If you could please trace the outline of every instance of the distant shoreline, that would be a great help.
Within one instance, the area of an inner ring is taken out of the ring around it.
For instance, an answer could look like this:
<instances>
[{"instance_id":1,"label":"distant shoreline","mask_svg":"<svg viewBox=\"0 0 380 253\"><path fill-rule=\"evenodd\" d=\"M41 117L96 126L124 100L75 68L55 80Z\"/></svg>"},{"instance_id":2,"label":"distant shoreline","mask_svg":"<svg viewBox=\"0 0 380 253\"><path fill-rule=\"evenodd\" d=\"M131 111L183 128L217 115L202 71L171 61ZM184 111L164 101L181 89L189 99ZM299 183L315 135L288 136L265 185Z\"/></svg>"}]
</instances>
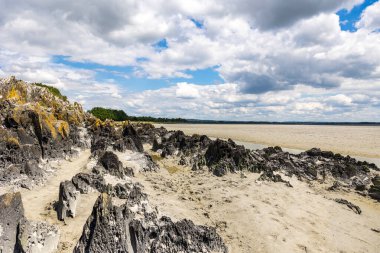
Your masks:
<instances>
[{"instance_id":1,"label":"distant shoreline","mask_svg":"<svg viewBox=\"0 0 380 253\"><path fill-rule=\"evenodd\" d=\"M189 119L191 120L187 120L184 122L155 122L153 123L174 124L214 124L237 125L322 125L335 126L333 125L340 126L380 126L380 122L281 122L259 121L224 121L202 120L195 120Z\"/></svg>"},{"instance_id":2,"label":"distant shoreline","mask_svg":"<svg viewBox=\"0 0 380 253\"><path fill-rule=\"evenodd\" d=\"M283 148L303 150L307 150L316 147L329 151L346 155L380 159L380 124L370 125L372 124L346 124L338 125L337 123L328 125L324 124L233 124L194 124L190 123L186 124L157 124L156 122L155 126L163 126L169 130L181 130L188 135L196 134L209 136L215 138L230 139L237 141L268 146L279 146Z\"/></svg>"}]
</instances>

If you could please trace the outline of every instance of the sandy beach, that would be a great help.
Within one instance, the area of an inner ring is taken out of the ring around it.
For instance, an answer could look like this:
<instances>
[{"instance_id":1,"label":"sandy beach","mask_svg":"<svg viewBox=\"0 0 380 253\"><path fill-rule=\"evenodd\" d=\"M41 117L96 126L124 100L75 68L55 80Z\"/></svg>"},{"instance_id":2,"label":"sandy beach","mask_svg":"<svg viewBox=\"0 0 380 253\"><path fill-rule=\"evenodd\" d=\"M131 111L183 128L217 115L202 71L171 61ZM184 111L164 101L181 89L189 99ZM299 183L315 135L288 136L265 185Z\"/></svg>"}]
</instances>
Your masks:
<instances>
[{"instance_id":1,"label":"sandy beach","mask_svg":"<svg viewBox=\"0 0 380 253\"><path fill-rule=\"evenodd\" d=\"M204 134L216 138L226 139L230 138L236 141L246 142L268 146L280 146L284 148L306 150L315 147L347 155L374 158L380 158L380 127L376 126L339 126L317 125L270 125L222 124L156 124L156 126L163 126L169 130L181 130L186 134L190 135L195 134Z\"/></svg>"},{"instance_id":2,"label":"sandy beach","mask_svg":"<svg viewBox=\"0 0 380 253\"><path fill-rule=\"evenodd\" d=\"M379 204L374 201L351 192L333 192L325 190L333 182L326 182L326 184L301 182L295 178L287 178L294 187L289 189L284 183L264 182L257 181L259 174L248 173L243 177L239 174L230 174L226 177L220 178L203 171L193 171L189 168L181 166L173 159L159 159L160 171L156 173L146 173L138 174L136 180L143 184L152 204L159 207L162 215L167 215L177 220L186 218L193 220L197 224L215 226L227 244L231 253L274 252L353 252L377 252L380 246L378 233L372 230L380 227L380 222L378 218L380 214ZM361 215L356 214L346 206L335 203L334 198L344 198L358 205L363 211Z\"/></svg>"}]
</instances>

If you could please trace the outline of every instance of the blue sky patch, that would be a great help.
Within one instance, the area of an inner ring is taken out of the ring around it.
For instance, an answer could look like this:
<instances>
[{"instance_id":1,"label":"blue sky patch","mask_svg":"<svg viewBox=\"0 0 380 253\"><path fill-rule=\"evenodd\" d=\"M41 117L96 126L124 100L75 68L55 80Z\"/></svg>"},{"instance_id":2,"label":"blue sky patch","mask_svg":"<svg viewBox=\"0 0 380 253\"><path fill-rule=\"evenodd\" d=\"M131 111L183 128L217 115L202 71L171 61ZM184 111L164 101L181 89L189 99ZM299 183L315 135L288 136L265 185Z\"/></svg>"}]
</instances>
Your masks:
<instances>
[{"instance_id":1,"label":"blue sky patch","mask_svg":"<svg viewBox=\"0 0 380 253\"><path fill-rule=\"evenodd\" d=\"M223 81L219 74L216 70L216 66L208 68L196 70L191 70L183 71L187 74L192 76L193 77L189 79L183 78L176 78L171 81L178 82L187 82L195 84L203 85L216 84L222 83Z\"/></svg>"},{"instance_id":2,"label":"blue sky patch","mask_svg":"<svg viewBox=\"0 0 380 253\"><path fill-rule=\"evenodd\" d=\"M153 44L153 46L156 50L156 51L160 52L168 48L169 47L168 44L167 40L165 39L166 38L162 39L159 41Z\"/></svg>"},{"instance_id":3,"label":"blue sky patch","mask_svg":"<svg viewBox=\"0 0 380 253\"><path fill-rule=\"evenodd\" d=\"M358 21L360 20L362 12L369 6L373 4L379 0L365 0L363 3L358 5L354 6L352 10L348 11L347 9L343 9L341 10L336 13L339 17L341 30L345 31L356 32L357 30L356 26L355 26Z\"/></svg>"},{"instance_id":4,"label":"blue sky patch","mask_svg":"<svg viewBox=\"0 0 380 253\"><path fill-rule=\"evenodd\" d=\"M204 25L203 21L198 20L194 18L190 18L190 20L194 23L197 28L202 29L204 28Z\"/></svg>"},{"instance_id":5,"label":"blue sky patch","mask_svg":"<svg viewBox=\"0 0 380 253\"><path fill-rule=\"evenodd\" d=\"M111 82L117 84L131 92L135 92L147 90L153 90L172 86L179 82L187 82L201 85L216 84L222 83L223 81L216 69L219 66L196 70L187 70L183 72L193 77L189 78L170 78L152 79L142 76L137 76L133 73L140 67L130 66L115 66L103 65L91 62L79 62L70 60L70 56L56 55L52 57L52 63L61 64L72 68L90 70L95 72L95 81L107 83ZM139 62L149 61L149 59L144 57L135 59Z\"/></svg>"}]
</instances>

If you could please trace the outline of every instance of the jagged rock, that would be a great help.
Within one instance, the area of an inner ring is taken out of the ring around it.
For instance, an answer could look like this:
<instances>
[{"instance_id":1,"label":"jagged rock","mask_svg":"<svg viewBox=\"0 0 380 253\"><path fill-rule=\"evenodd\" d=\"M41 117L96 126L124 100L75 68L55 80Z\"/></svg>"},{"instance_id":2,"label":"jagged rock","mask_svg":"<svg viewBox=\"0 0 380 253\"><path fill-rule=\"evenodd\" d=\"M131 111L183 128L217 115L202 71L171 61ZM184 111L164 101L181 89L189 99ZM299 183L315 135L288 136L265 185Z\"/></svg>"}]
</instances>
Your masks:
<instances>
[{"instance_id":1,"label":"jagged rock","mask_svg":"<svg viewBox=\"0 0 380 253\"><path fill-rule=\"evenodd\" d=\"M227 166L220 165L220 166L215 167L213 171L213 174L218 177L221 177L227 174L228 173Z\"/></svg>"},{"instance_id":2,"label":"jagged rock","mask_svg":"<svg viewBox=\"0 0 380 253\"><path fill-rule=\"evenodd\" d=\"M129 184L123 184L117 183L113 188L113 196L115 196L121 199L126 199L128 198L131 191Z\"/></svg>"},{"instance_id":3,"label":"jagged rock","mask_svg":"<svg viewBox=\"0 0 380 253\"><path fill-rule=\"evenodd\" d=\"M107 149L108 145L107 139L105 138L97 138L99 139L94 138L92 139L91 148L91 153L95 153L98 154L102 151L105 151Z\"/></svg>"},{"instance_id":4,"label":"jagged rock","mask_svg":"<svg viewBox=\"0 0 380 253\"><path fill-rule=\"evenodd\" d=\"M217 140L210 143L205 154L206 165L210 168L216 168L221 167L226 169L230 172L234 172L242 170L252 171L256 171L255 166L256 162L250 154L250 151L244 148L243 146L237 145L231 140L225 141L217 139Z\"/></svg>"},{"instance_id":5,"label":"jagged rock","mask_svg":"<svg viewBox=\"0 0 380 253\"><path fill-rule=\"evenodd\" d=\"M155 226L146 227L140 220L134 220L130 223L129 227L133 250L133 252L154 252L158 253L175 252L218 252L223 253L228 252L221 237L217 234L216 229L204 226L197 226L190 220L185 219L177 222L172 222L170 218L164 216L158 220L158 224Z\"/></svg>"},{"instance_id":6,"label":"jagged rock","mask_svg":"<svg viewBox=\"0 0 380 253\"><path fill-rule=\"evenodd\" d=\"M344 185L338 181L334 181L333 185L328 188L327 190L331 191L335 191L340 189L344 187Z\"/></svg>"},{"instance_id":7,"label":"jagged rock","mask_svg":"<svg viewBox=\"0 0 380 253\"><path fill-rule=\"evenodd\" d=\"M85 194L89 193L92 189L94 189L100 192L104 192L106 187L106 183L102 175L97 174L77 173L72 179L72 183L81 194Z\"/></svg>"},{"instance_id":8,"label":"jagged rock","mask_svg":"<svg viewBox=\"0 0 380 253\"><path fill-rule=\"evenodd\" d=\"M378 175L372 179L373 186L372 184L368 192L369 196L376 200L380 201L380 176Z\"/></svg>"},{"instance_id":9,"label":"jagged rock","mask_svg":"<svg viewBox=\"0 0 380 253\"><path fill-rule=\"evenodd\" d=\"M142 171L147 172L152 172L160 170L158 164L154 161L150 155L144 152L143 154L144 160L144 162L142 162Z\"/></svg>"},{"instance_id":10,"label":"jagged rock","mask_svg":"<svg viewBox=\"0 0 380 253\"><path fill-rule=\"evenodd\" d=\"M116 176L120 178L123 178L125 174L122 163L119 160L117 156L117 155L110 151L106 151L103 155L99 160L99 164L102 165L109 174Z\"/></svg>"},{"instance_id":11,"label":"jagged rock","mask_svg":"<svg viewBox=\"0 0 380 253\"><path fill-rule=\"evenodd\" d=\"M134 124L134 129L135 127L136 131L140 138L143 143L148 143L153 145L153 142L159 138L160 136L164 136L168 131L163 127L155 128L152 124L144 123L136 123L138 124Z\"/></svg>"},{"instance_id":12,"label":"jagged rock","mask_svg":"<svg viewBox=\"0 0 380 253\"><path fill-rule=\"evenodd\" d=\"M32 160L33 161L27 161L25 164L22 172L30 177L30 178L35 179L41 178L43 176L43 172L41 168L39 167L37 162Z\"/></svg>"},{"instance_id":13,"label":"jagged rock","mask_svg":"<svg viewBox=\"0 0 380 253\"><path fill-rule=\"evenodd\" d=\"M359 207L348 201L343 199L335 199L335 200L337 203L345 205L355 212L355 213L360 214L361 214L362 211L361 211L360 207Z\"/></svg>"},{"instance_id":14,"label":"jagged rock","mask_svg":"<svg viewBox=\"0 0 380 253\"><path fill-rule=\"evenodd\" d=\"M251 151L239 145L236 145L232 140L224 141L218 139L214 141L204 136L195 135L191 136L187 136L181 131L159 131L155 129L156 136L154 136L152 150L160 153L162 157L171 156L175 156L179 157L179 165L189 165L194 171L205 167L206 165L216 176L224 176L229 172L246 171L255 172L282 171L288 176L294 175L301 180L319 180L324 181L330 177L358 191L364 191L368 188L370 183L368 179L370 174L370 169L379 170L375 164L358 161L348 156L345 157L339 154L314 148L299 154L292 154L285 152L279 147L270 147L259 150ZM376 196L377 188L373 186L371 192L373 196ZM147 130L139 130L145 134Z\"/></svg>"},{"instance_id":15,"label":"jagged rock","mask_svg":"<svg viewBox=\"0 0 380 253\"><path fill-rule=\"evenodd\" d=\"M351 179L352 183L351 183L353 188L358 191L365 191L366 189L366 185L368 185L368 183L366 183L364 179L361 179L357 177L353 177L355 178Z\"/></svg>"},{"instance_id":16,"label":"jagged rock","mask_svg":"<svg viewBox=\"0 0 380 253\"><path fill-rule=\"evenodd\" d=\"M16 246L18 227L20 222L24 217L24 210L21 197L21 195L18 191L17 193L7 193L0 196L0 252L5 253L11 253L15 252L15 244Z\"/></svg>"},{"instance_id":17,"label":"jagged rock","mask_svg":"<svg viewBox=\"0 0 380 253\"><path fill-rule=\"evenodd\" d=\"M210 228L203 226L197 226L188 220L184 220L174 223L169 218L165 217L158 219L156 212L147 206L146 195L142 193L140 187L133 187L124 205L116 206L112 204L112 198L105 193L100 196L95 204L91 215L84 226L83 233L74 251L75 253L94 252L133 252L137 253L150 252L227 252L227 249L219 235L216 232L215 228Z\"/></svg>"},{"instance_id":18,"label":"jagged rock","mask_svg":"<svg viewBox=\"0 0 380 253\"><path fill-rule=\"evenodd\" d=\"M56 252L58 246L60 234L59 233L59 229L55 226L49 224L45 222L25 221L20 224L19 231L17 239L17 252L22 252L45 253L51 253Z\"/></svg>"},{"instance_id":19,"label":"jagged rock","mask_svg":"<svg viewBox=\"0 0 380 253\"><path fill-rule=\"evenodd\" d=\"M95 204L93 210L84 227L82 236L81 237L73 252L78 253L93 252L91 253L104 252L133 252L130 246L130 242L128 236L129 231L127 229L129 220L133 218L132 212L112 205L112 198L104 192L98 199Z\"/></svg>"},{"instance_id":20,"label":"jagged rock","mask_svg":"<svg viewBox=\"0 0 380 253\"><path fill-rule=\"evenodd\" d=\"M70 217L74 218L76 214L76 209L77 203L80 197L80 192L79 192L71 181L65 181L60 183L59 194L59 200L56 207L58 218L60 220L64 220L68 217Z\"/></svg>"},{"instance_id":21,"label":"jagged rock","mask_svg":"<svg viewBox=\"0 0 380 253\"><path fill-rule=\"evenodd\" d=\"M280 182L284 183L289 187L293 187L290 183L290 182L283 179L282 179L281 175L275 174L274 175L273 171L268 170L263 172L258 179L260 181L265 181Z\"/></svg>"},{"instance_id":22,"label":"jagged rock","mask_svg":"<svg viewBox=\"0 0 380 253\"><path fill-rule=\"evenodd\" d=\"M6 182L3 184L14 184L18 186L27 185L32 185L34 180L40 180L43 175L37 164L41 158L63 158L74 153L73 146L80 146L83 140L80 137L78 127L85 122L86 114L78 103L71 104L67 101L51 92L46 88L24 82L13 78L0 79L0 181ZM18 169L21 173L16 173ZM29 178L25 179L26 174ZM12 168L9 166L17 166Z\"/></svg>"},{"instance_id":23,"label":"jagged rock","mask_svg":"<svg viewBox=\"0 0 380 253\"><path fill-rule=\"evenodd\" d=\"M124 150L127 149L135 151L143 152L143 146L141 140L136 131L132 125L128 124L124 129L122 134L124 138L125 142L125 145Z\"/></svg>"}]
</instances>

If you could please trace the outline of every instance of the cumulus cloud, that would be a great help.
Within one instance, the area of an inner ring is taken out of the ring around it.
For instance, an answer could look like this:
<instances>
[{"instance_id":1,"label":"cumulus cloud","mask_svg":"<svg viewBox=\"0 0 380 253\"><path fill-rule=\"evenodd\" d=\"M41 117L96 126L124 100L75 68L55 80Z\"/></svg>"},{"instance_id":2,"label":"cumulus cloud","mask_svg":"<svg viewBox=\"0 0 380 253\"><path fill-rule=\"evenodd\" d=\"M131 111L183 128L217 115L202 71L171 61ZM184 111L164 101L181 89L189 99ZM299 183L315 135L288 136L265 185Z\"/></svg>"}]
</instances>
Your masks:
<instances>
[{"instance_id":1,"label":"cumulus cloud","mask_svg":"<svg viewBox=\"0 0 380 253\"><path fill-rule=\"evenodd\" d=\"M240 93L237 84L204 85L198 85L186 83L186 85L196 92L200 96L186 97L178 96L178 88L181 84L167 88L146 91L139 93L131 94L130 99L124 103L125 107L128 111L138 115L164 116L169 114L177 117L207 119L212 115L214 119L225 120L243 120L247 121L256 120L274 120L285 121L289 119L303 121L310 121L333 120L337 118L341 121L350 121L354 115L360 112L360 117L356 116L356 120L365 120L369 117L378 117L379 113L376 111L378 106L374 103L362 103L366 101L374 100L379 101L379 94L353 94L346 90L345 93L335 94L318 93L318 89L301 85L297 85L294 90L273 91L266 93L257 95ZM317 91L311 96L304 96L303 94L307 93L311 94L313 90ZM344 115L350 115L346 118L340 118ZM174 111L172 104L176 105Z\"/></svg>"},{"instance_id":2,"label":"cumulus cloud","mask_svg":"<svg viewBox=\"0 0 380 253\"><path fill-rule=\"evenodd\" d=\"M352 33L340 30L339 17L334 13L343 8L350 10L356 4L360 4L364 0L317 0L270 0L266 1L250 0L223 1L211 0L194 0L190 1L160 0L137 1L133 0L87 0L83 1L65 0L50 1L42 0L2 0L0 12L0 76L12 74L29 81L43 82L62 88L70 96L84 102L87 109L95 105L122 106L137 114L196 117L191 110L203 113L199 116L205 118L213 117L236 118L240 117L281 119L299 117L313 113L318 120L322 117L336 117L335 113L362 112L355 118L379 119L378 109L380 93L380 33L376 32L379 27L379 2L367 7L356 25L359 31ZM173 86L133 94L128 88L128 82L98 79L100 70L77 68L62 64L54 63L51 58L56 55L65 55L68 60L110 66L128 66L133 68L133 73L116 75L126 78L162 79ZM223 79L222 84L200 86L193 84L191 71L207 69L214 68ZM159 51L153 46L163 39L169 47ZM174 78L188 79L186 83L177 83ZM191 19L202 21L202 26L198 27Z\"/></svg>"},{"instance_id":3,"label":"cumulus cloud","mask_svg":"<svg viewBox=\"0 0 380 253\"><path fill-rule=\"evenodd\" d=\"M176 92L176 96L179 98L187 98L191 99L192 98L196 98L200 97L200 95L198 89L197 90L196 86L186 83L178 83L177 86Z\"/></svg>"},{"instance_id":4,"label":"cumulus cloud","mask_svg":"<svg viewBox=\"0 0 380 253\"><path fill-rule=\"evenodd\" d=\"M262 29L273 29L287 27L295 23L300 20L326 12L333 12L339 8L352 8L353 4L357 3L362 1L351 1L329 0L321 0L317 1L311 0L286 0L288 1L274 0L261 1L255 0L239 0L237 1L229 1L229 5L236 11L244 14L251 18L255 25Z\"/></svg>"},{"instance_id":5,"label":"cumulus cloud","mask_svg":"<svg viewBox=\"0 0 380 253\"><path fill-rule=\"evenodd\" d=\"M356 26L359 28L363 28L367 29L371 31L379 31L380 27L380 2L377 2L365 9L361 16L361 19L357 22Z\"/></svg>"}]
</instances>

